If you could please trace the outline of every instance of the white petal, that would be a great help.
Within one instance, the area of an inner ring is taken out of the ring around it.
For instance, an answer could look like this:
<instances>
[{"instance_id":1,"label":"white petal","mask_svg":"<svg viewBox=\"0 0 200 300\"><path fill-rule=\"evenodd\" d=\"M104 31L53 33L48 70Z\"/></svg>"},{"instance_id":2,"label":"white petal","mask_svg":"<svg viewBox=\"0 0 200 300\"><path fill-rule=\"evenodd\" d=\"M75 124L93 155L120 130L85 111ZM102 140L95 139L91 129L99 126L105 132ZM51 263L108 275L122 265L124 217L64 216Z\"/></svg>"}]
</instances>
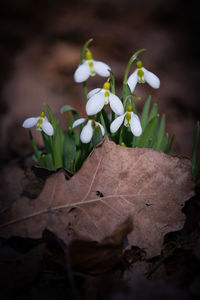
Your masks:
<instances>
[{"instance_id":1,"label":"white petal","mask_svg":"<svg viewBox=\"0 0 200 300\"><path fill-rule=\"evenodd\" d=\"M132 112L131 111L131 116L130 125L132 133L136 136L140 136L142 133L142 129L140 121L137 115Z\"/></svg>"},{"instance_id":2,"label":"white petal","mask_svg":"<svg viewBox=\"0 0 200 300\"><path fill-rule=\"evenodd\" d=\"M100 125L100 123L95 121L95 125L98 125L99 126L101 130L102 136L104 136L105 132L104 127L103 127L101 123Z\"/></svg>"},{"instance_id":3,"label":"white petal","mask_svg":"<svg viewBox=\"0 0 200 300\"><path fill-rule=\"evenodd\" d=\"M78 126L84 122L85 122L86 118L79 118L81 119L77 119L76 122L75 120L72 126L72 128L74 128Z\"/></svg>"},{"instance_id":4,"label":"white petal","mask_svg":"<svg viewBox=\"0 0 200 300\"><path fill-rule=\"evenodd\" d=\"M74 74L74 81L78 83L86 81L89 78L90 74L90 69L88 65L86 64L82 64L80 65L79 65Z\"/></svg>"},{"instance_id":5,"label":"white petal","mask_svg":"<svg viewBox=\"0 0 200 300\"><path fill-rule=\"evenodd\" d=\"M129 77L127 81L128 86L129 85L131 92L133 92L136 86L137 82L137 68Z\"/></svg>"},{"instance_id":6,"label":"white petal","mask_svg":"<svg viewBox=\"0 0 200 300\"><path fill-rule=\"evenodd\" d=\"M109 77L110 75L109 69L110 70L112 69L106 64L102 62L98 61L93 61L93 65L95 73L96 73L101 76L104 77Z\"/></svg>"},{"instance_id":7,"label":"white petal","mask_svg":"<svg viewBox=\"0 0 200 300\"><path fill-rule=\"evenodd\" d=\"M100 92L101 88L97 88L92 90L88 93L88 96L87 94L88 100L90 98L97 93Z\"/></svg>"},{"instance_id":8,"label":"white petal","mask_svg":"<svg viewBox=\"0 0 200 300\"><path fill-rule=\"evenodd\" d=\"M91 97L88 101L86 105L86 109L87 115L94 115L102 110L103 107L105 102L105 98L103 93L100 92L96 94Z\"/></svg>"},{"instance_id":9,"label":"white petal","mask_svg":"<svg viewBox=\"0 0 200 300\"><path fill-rule=\"evenodd\" d=\"M30 128L36 125L39 118L40 117L30 117L32 118L28 118L23 122L22 126L25 128Z\"/></svg>"},{"instance_id":10,"label":"white petal","mask_svg":"<svg viewBox=\"0 0 200 300\"><path fill-rule=\"evenodd\" d=\"M120 99L115 95L110 92L109 95L109 100L111 108L113 111L114 112L118 115L122 115L124 112L123 104L122 103Z\"/></svg>"},{"instance_id":11,"label":"white petal","mask_svg":"<svg viewBox=\"0 0 200 300\"><path fill-rule=\"evenodd\" d=\"M158 77L156 75L149 71L144 68L142 68L142 69L144 73L144 78L145 80L151 87L156 89L160 87L160 81Z\"/></svg>"},{"instance_id":12,"label":"white petal","mask_svg":"<svg viewBox=\"0 0 200 300\"><path fill-rule=\"evenodd\" d=\"M115 133L119 128L122 124L125 116L125 114L122 115L118 117L111 123L110 128L111 133Z\"/></svg>"},{"instance_id":13,"label":"white petal","mask_svg":"<svg viewBox=\"0 0 200 300\"><path fill-rule=\"evenodd\" d=\"M42 124L41 125L42 129L47 135L52 136L54 134L54 130L53 127L50 122L44 119Z\"/></svg>"},{"instance_id":14,"label":"white petal","mask_svg":"<svg viewBox=\"0 0 200 300\"><path fill-rule=\"evenodd\" d=\"M92 121L90 120L83 128L81 132L80 139L82 142L83 143L89 143L91 141L93 134L93 128L91 124Z\"/></svg>"}]
</instances>

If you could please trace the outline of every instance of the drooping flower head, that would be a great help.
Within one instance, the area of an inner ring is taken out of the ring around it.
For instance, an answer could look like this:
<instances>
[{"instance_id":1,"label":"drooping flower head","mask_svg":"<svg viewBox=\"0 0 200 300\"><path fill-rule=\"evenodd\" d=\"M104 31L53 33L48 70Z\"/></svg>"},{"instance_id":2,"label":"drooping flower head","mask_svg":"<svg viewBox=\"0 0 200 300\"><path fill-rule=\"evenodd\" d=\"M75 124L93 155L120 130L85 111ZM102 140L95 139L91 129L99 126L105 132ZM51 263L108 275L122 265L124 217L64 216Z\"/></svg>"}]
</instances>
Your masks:
<instances>
[{"instance_id":1,"label":"drooping flower head","mask_svg":"<svg viewBox=\"0 0 200 300\"><path fill-rule=\"evenodd\" d=\"M94 115L101 111L104 106L105 105L109 103L112 110L118 115L119 115L123 114L124 110L123 105L121 101L117 96L110 92L110 84L107 80L107 82L105 82L102 89L98 88L93 90L88 93L88 101L86 105L86 111L89 116Z\"/></svg>"},{"instance_id":2,"label":"drooping flower head","mask_svg":"<svg viewBox=\"0 0 200 300\"><path fill-rule=\"evenodd\" d=\"M91 52L88 48L86 51L85 60L79 65L74 74L74 81L78 83L86 81L90 76L94 76L97 74L103 77L109 77L110 75L109 69L110 70L112 69L106 64L102 62L94 60Z\"/></svg>"},{"instance_id":3,"label":"drooping flower head","mask_svg":"<svg viewBox=\"0 0 200 300\"><path fill-rule=\"evenodd\" d=\"M142 63L139 59L136 64L136 69L129 77L127 81L128 86L129 85L131 92L133 92L135 88L137 83L143 83L147 82L151 87L156 89L160 87L160 81L158 77L156 75L144 68Z\"/></svg>"},{"instance_id":4,"label":"drooping flower head","mask_svg":"<svg viewBox=\"0 0 200 300\"><path fill-rule=\"evenodd\" d=\"M49 122L47 117L46 117L44 112L42 111L39 117L34 117L28 118L23 122L22 126L25 128L32 128L30 127L36 126L36 129L40 131L44 131L47 135L52 136L54 134L54 130L53 127L50 122Z\"/></svg>"},{"instance_id":5,"label":"drooping flower head","mask_svg":"<svg viewBox=\"0 0 200 300\"><path fill-rule=\"evenodd\" d=\"M105 133L104 127L100 124L100 123L93 120L94 119L87 118L89 119L84 118L80 118L73 123L72 128L74 128L85 122L86 122L86 124L83 128L80 135L80 139L82 143L89 143L91 140L93 136L95 126L99 126L103 137Z\"/></svg>"},{"instance_id":6,"label":"drooping flower head","mask_svg":"<svg viewBox=\"0 0 200 300\"><path fill-rule=\"evenodd\" d=\"M126 112L122 115L118 117L111 123L110 128L111 133L114 133L119 129L123 122L124 122L124 126L129 127L130 127L132 133L136 136L140 136L142 133L142 129L140 121L137 115L133 112L133 108L132 105L129 105Z\"/></svg>"}]
</instances>

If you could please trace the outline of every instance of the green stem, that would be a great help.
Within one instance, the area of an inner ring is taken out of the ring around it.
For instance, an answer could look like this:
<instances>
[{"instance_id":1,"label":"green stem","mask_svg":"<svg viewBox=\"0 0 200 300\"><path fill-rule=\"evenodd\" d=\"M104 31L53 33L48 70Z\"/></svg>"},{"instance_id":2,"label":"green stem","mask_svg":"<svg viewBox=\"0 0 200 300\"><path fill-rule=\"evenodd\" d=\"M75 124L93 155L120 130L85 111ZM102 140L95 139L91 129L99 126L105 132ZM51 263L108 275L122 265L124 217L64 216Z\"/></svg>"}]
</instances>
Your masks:
<instances>
[{"instance_id":1,"label":"green stem","mask_svg":"<svg viewBox=\"0 0 200 300\"><path fill-rule=\"evenodd\" d=\"M40 159L40 154L35 142L34 138L33 138L31 130L29 130L29 135L33 149L36 157L39 162Z\"/></svg>"},{"instance_id":2,"label":"green stem","mask_svg":"<svg viewBox=\"0 0 200 300\"><path fill-rule=\"evenodd\" d=\"M133 62L141 52L146 51L146 50L147 49L143 48L139 50L133 54L129 61L125 70L124 80L123 83L126 84L127 82L128 74L131 66Z\"/></svg>"},{"instance_id":3,"label":"green stem","mask_svg":"<svg viewBox=\"0 0 200 300\"><path fill-rule=\"evenodd\" d=\"M85 52L88 46L92 41L93 39L92 38L87 41L85 43L82 48L80 58L82 64L85 56Z\"/></svg>"},{"instance_id":4,"label":"green stem","mask_svg":"<svg viewBox=\"0 0 200 300\"><path fill-rule=\"evenodd\" d=\"M124 108L124 111L126 111L126 105L127 107L126 103L127 105L127 100L129 100L129 105L132 105L132 101L133 97L132 95L128 95L125 99L123 104Z\"/></svg>"},{"instance_id":5,"label":"green stem","mask_svg":"<svg viewBox=\"0 0 200 300\"><path fill-rule=\"evenodd\" d=\"M115 79L112 71L110 71L110 78L111 90L112 94L115 94ZM115 113L112 111L111 121L114 121L115 117Z\"/></svg>"},{"instance_id":6,"label":"green stem","mask_svg":"<svg viewBox=\"0 0 200 300\"><path fill-rule=\"evenodd\" d=\"M108 134L105 123L104 118L102 112L100 112L100 121L103 126L105 130L105 133Z\"/></svg>"},{"instance_id":7,"label":"green stem","mask_svg":"<svg viewBox=\"0 0 200 300\"><path fill-rule=\"evenodd\" d=\"M83 86L85 98L86 104L88 100L87 94L88 94L87 88L87 84L85 80L83 83Z\"/></svg>"},{"instance_id":8,"label":"green stem","mask_svg":"<svg viewBox=\"0 0 200 300\"><path fill-rule=\"evenodd\" d=\"M111 122L115 120L115 114L112 110L111 121Z\"/></svg>"},{"instance_id":9,"label":"green stem","mask_svg":"<svg viewBox=\"0 0 200 300\"><path fill-rule=\"evenodd\" d=\"M115 93L115 79L113 74L111 70L110 72L110 77L111 91L114 95Z\"/></svg>"}]
</instances>

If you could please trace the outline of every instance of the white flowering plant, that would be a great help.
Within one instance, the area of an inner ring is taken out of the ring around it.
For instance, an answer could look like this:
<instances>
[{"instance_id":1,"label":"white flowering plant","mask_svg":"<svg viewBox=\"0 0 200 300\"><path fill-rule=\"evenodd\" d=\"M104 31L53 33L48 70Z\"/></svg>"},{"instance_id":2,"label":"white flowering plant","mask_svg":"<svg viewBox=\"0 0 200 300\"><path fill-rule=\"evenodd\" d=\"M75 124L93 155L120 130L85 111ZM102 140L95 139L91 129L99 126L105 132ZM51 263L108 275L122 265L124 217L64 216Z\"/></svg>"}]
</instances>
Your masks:
<instances>
[{"instance_id":1,"label":"white flowering plant","mask_svg":"<svg viewBox=\"0 0 200 300\"><path fill-rule=\"evenodd\" d=\"M110 66L103 62L94 60L89 45L93 39L89 39L84 45L82 49L80 63L74 74L74 80L78 83L83 83L83 87L85 99L85 106L87 117L80 117L79 114L73 107L66 105L61 108L61 113L67 113L68 116L66 129L64 132L59 123L51 111L49 106L45 105L44 110L39 117L32 117L25 120L22 127L29 128L35 126L42 134L44 145L44 149L38 149L30 130L30 136L34 152L34 156L40 166L55 170L59 168L65 168L74 173L79 170L84 161L95 146L103 139L104 135L108 135L110 139L121 146L134 147L151 148L169 153L173 144L174 136L168 141L168 135L165 131L165 114L160 117L156 103L151 108L151 97L149 96L144 104L141 116L138 115L136 103L141 98L133 92L137 83L143 83L147 82L151 87L156 89L160 87L160 80L155 74L144 68L139 55L147 49L141 49L134 53L130 59L125 70L121 97L117 96L115 90L115 79ZM105 82L102 87L98 87L92 90L88 93L87 79L96 75L105 77ZM136 63L136 68L134 72L129 75L130 68L135 61Z\"/></svg>"}]
</instances>

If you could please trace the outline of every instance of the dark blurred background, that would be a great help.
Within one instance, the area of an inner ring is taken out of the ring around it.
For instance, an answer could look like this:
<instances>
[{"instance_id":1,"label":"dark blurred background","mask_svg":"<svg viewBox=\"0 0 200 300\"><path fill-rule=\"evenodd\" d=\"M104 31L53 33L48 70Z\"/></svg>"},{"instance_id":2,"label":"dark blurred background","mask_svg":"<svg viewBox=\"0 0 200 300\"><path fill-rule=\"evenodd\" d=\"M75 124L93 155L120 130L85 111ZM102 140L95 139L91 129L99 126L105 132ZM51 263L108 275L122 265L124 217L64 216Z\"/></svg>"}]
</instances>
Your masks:
<instances>
[{"instance_id":1,"label":"dark blurred background","mask_svg":"<svg viewBox=\"0 0 200 300\"><path fill-rule=\"evenodd\" d=\"M138 85L135 91L138 95L142 96L142 100L136 104L140 113L143 104L148 95L152 95L152 103L157 103L161 114L165 112L167 119L167 130L169 135L176 134L173 153L191 156L194 124L200 118L199 91L199 28L198 23L199 13L197 7L198 1L172 0L111 0L107 1L101 0L75 0L71 1L57 0L8 0L0 3L0 98L1 120L0 128L1 140L1 160L6 161L19 156L25 155L31 151L31 147L27 130L21 127L23 120L28 117L38 115L41 111L45 102L49 104L64 126L65 122L64 118L60 115L59 110L64 104L69 104L75 107L81 115L85 115L82 85L73 82L73 73L79 62L80 50L84 42L90 38L95 38L90 47L96 60L103 61L110 65L115 75L118 95L120 95L125 67L131 55L140 48L144 47L148 50L140 56L146 68L158 75L161 81L161 86L159 90L155 90L146 85ZM104 81L102 77L96 76L88 81L89 89L100 87ZM37 142L41 142L38 132L34 132Z\"/></svg>"}]
</instances>

